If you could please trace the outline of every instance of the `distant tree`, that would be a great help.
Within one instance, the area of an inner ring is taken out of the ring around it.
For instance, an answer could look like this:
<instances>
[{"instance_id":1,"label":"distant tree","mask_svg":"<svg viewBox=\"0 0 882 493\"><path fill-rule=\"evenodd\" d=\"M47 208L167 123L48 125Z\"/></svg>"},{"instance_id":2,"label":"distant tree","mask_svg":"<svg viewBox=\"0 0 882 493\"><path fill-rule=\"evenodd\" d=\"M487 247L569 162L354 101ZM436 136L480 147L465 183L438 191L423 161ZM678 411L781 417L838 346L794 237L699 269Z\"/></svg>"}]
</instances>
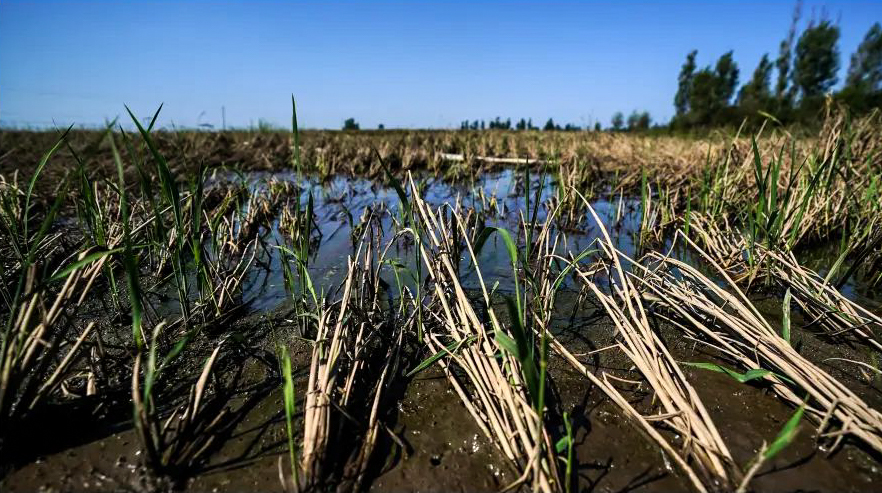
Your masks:
<instances>
[{"instance_id":1,"label":"distant tree","mask_svg":"<svg viewBox=\"0 0 882 493\"><path fill-rule=\"evenodd\" d=\"M527 126L528 129L533 130L537 128L532 124L532 118L528 119Z\"/></svg>"},{"instance_id":2,"label":"distant tree","mask_svg":"<svg viewBox=\"0 0 882 493\"><path fill-rule=\"evenodd\" d=\"M522 118L517 122L516 126L516 130L526 130L527 126L527 121L523 118Z\"/></svg>"},{"instance_id":3,"label":"distant tree","mask_svg":"<svg viewBox=\"0 0 882 493\"><path fill-rule=\"evenodd\" d=\"M721 56L717 61L713 69L709 66L695 72L691 82L688 103L689 112L685 116L680 118L679 122L694 126L704 126L725 121L729 117L727 110L738 83L739 70L733 58L733 52L731 51Z\"/></svg>"},{"instance_id":4,"label":"distant tree","mask_svg":"<svg viewBox=\"0 0 882 493\"><path fill-rule=\"evenodd\" d=\"M779 55L775 63L778 72L778 76L775 89L775 96L778 102L780 108L787 108L792 103L792 90L789 89L791 60L792 56L792 49L797 27L801 12L801 1L798 1L795 5L790 27L786 38L781 43L779 49Z\"/></svg>"},{"instance_id":5,"label":"distant tree","mask_svg":"<svg viewBox=\"0 0 882 493\"><path fill-rule=\"evenodd\" d=\"M617 131L622 130L624 123L624 115L620 112L616 112L613 116L611 120L612 128Z\"/></svg>"},{"instance_id":6,"label":"distant tree","mask_svg":"<svg viewBox=\"0 0 882 493\"><path fill-rule=\"evenodd\" d=\"M485 130L485 124L484 120L481 120L480 123L480 128L481 130Z\"/></svg>"},{"instance_id":7,"label":"distant tree","mask_svg":"<svg viewBox=\"0 0 882 493\"><path fill-rule=\"evenodd\" d=\"M767 109L771 99L770 84L773 65L769 59L768 54L764 54L755 70L749 82L740 89L738 97L738 103L745 113L752 114L761 109Z\"/></svg>"},{"instance_id":8,"label":"distant tree","mask_svg":"<svg viewBox=\"0 0 882 493\"><path fill-rule=\"evenodd\" d=\"M717 89L719 85L717 79L716 75L710 67L705 67L696 73L690 89L689 100L690 111L688 115L688 120L691 125L706 125L711 123L711 119L719 109L718 104L719 99L716 94Z\"/></svg>"},{"instance_id":9,"label":"distant tree","mask_svg":"<svg viewBox=\"0 0 882 493\"><path fill-rule=\"evenodd\" d=\"M594 131L598 132L602 130L600 122L595 122L594 127Z\"/></svg>"},{"instance_id":10,"label":"distant tree","mask_svg":"<svg viewBox=\"0 0 882 493\"><path fill-rule=\"evenodd\" d=\"M855 52L851 57L846 79L846 86L857 89L862 92L873 92L882 90L882 27L877 21L869 30Z\"/></svg>"},{"instance_id":11,"label":"distant tree","mask_svg":"<svg viewBox=\"0 0 882 493\"><path fill-rule=\"evenodd\" d=\"M556 128L552 118L549 118L544 127L543 126L543 130L548 131L555 130Z\"/></svg>"},{"instance_id":12,"label":"distant tree","mask_svg":"<svg viewBox=\"0 0 882 493\"><path fill-rule=\"evenodd\" d=\"M627 117L627 126L628 130L637 130L638 121L640 117L639 113L635 110Z\"/></svg>"},{"instance_id":13,"label":"distant tree","mask_svg":"<svg viewBox=\"0 0 882 493\"><path fill-rule=\"evenodd\" d=\"M837 45L841 31L828 20L822 20L816 25L809 25L799 38L795 52L793 79L803 98L814 98L824 95L837 81L837 73L840 65L839 60L839 51Z\"/></svg>"},{"instance_id":14,"label":"distant tree","mask_svg":"<svg viewBox=\"0 0 882 493\"><path fill-rule=\"evenodd\" d=\"M733 59L733 51L729 51L720 57L717 62L714 70L717 81L717 87L715 93L718 107L722 108L728 106L735 92L739 79L739 70L737 65Z\"/></svg>"},{"instance_id":15,"label":"distant tree","mask_svg":"<svg viewBox=\"0 0 882 493\"><path fill-rule=\"evenodd\" d=\"M651 117L647 111L639 112L635 110L629 116L627 120L628 131L645 130L649 128L651 123Z\"/></svg>"},{"instance_id":16,"label":"distant tree","mask_svg":"<svg viewBox=\"0 0 882 493\"><path fill-rule=\"evenodd\" d=\"M378 126L378 130L383 130L385 129L384 124L380 123Z\"/></svg>"},{"instance_id":17,"label":"distant tree","mask_svg":"<svg viewBox=\"0 0 882 493\"><path fill-rule=\"evenodd\" d=\"M678 89L674 99L675 108L677 116L685 115L689 109L688 103L691 86L696 66L695 62L695 58L697 54L697 50L692 50L687 56L686 61L682 66L678 80Z\"/></svg>"},{"instance_id":18,"label":"distant tree","mask_svg":"<svg viewBox=\"0 0 882 493\"><path fill-rule=\"evenodd\" d=\"M511 123L510 119L503 121L497 116L495 119L490 121L489 126L490 129L511 129Z\"/></svg>"},{"instance_id":19,"label":"distant tree","mask_svg":"<svg viewBox=\"0 0 882 493\"><path fill-rule=\"evenodd\" d=\"M344 121L343 128L343 130L359 130L359 126L357 122L356 122L354 118L349 118Z\"/></svg>"}]
</instances>

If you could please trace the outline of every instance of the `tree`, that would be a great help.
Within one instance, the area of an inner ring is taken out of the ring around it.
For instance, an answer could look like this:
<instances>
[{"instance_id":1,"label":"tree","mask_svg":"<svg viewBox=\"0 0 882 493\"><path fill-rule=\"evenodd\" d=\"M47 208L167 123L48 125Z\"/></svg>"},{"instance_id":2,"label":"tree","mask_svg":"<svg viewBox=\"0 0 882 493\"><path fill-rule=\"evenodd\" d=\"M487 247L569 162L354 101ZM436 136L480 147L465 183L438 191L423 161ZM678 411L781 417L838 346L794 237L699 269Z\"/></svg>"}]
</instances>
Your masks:
<instances>
[{"instance_id":1,"label":"tree","mask_svg":"<svg viewBox=\"0 0 882 493\"><path fill-rule=\"evenodd\" d=\"M552 118L549 118L544 127L543 130L548 131L555 130L556 128Z\"/></svg>"},{"instance_id":2,"label":"tree","mask_svg":"<svg viewBox=\"0 0 882 493\"><path fill-rule=\"evenodd\" d=\"M692 50L687 56L686 60L681 69L678 80L678 89L674 99L675 108L677 116L685 115L689 109L688 103L689 101L689 95L696 65L695 58L697 54L697 50Z\"/></svg>"},{"instance_id":3,"label":"tree","mask_svg":"<svg viewBox=\"0 0 882 493\"><path fill-rule=\"evenodd\" d=\"M640 116L638 112L635 110L627 117L627 126L628 130L636 130Z\"/></svg>"},{"instance_id":4,"label":"tree","mask_svg":"<svg viewBox=\"0 0 882 493\"><path fill-rule=\"evenodd\" d=\"M651 117L647 111L639 112L635 110L629 116L627 122L628 130L647 130L651 123Z\"/></svg>"},{"instance_id":5,"label":"tree","mask_svg":"<svg viewBox=\"0 0 882 493\"><path fill-rule=\"evenodd\" d=\"M719 114L722 110L728 108L737 87L740 73L737 65L734 60L732 51L727 52L720 57L713 68L709 66L695 71L695 57L697 52L694 50L687 55L687 59L680 72L678 89L675 99L676 114L672 122L673 125L706 125L712 123L712 120L725 121L727 116ZM635 112L629 120L629 128L635 128L641 115ZM648 122L641 128L648 128Z\"/></svg>"},{"instance_id":6,"label":"tree","mask_svg":"<svg viewBox=\"0 0 882 493\"><path fill-rule=\"evenodd\" d=\"M594 127L594 131L598 132L602 130L600 122L595 122Z\"/></svg>"},{"instance_id":7,"label":"tree","mask_svg":"<svg viewBox=\"0 0 882 493\"><path fill-rule=\"evenodd\" d=\"M714 70L717 81L717 86L715 92L715 96L717 100L717 107L722 108L728 106L738 84L740 71L733 59L733 51L729 51L720 57L717 62Z\"/></svg>"},{"instance_id":8,"label":"tree","mask_svg":"<svg viewBox=\"0 0 882 493\"><path fill-rule=\"evenodd\" d=\"M775 63L778 70L778 77L776 85L775 94L776 98L781 106L786 107L790 104L792 97L792 91L788 90L792 52L792 48L801 11L801 3L799 0L795 6L789 31L787 36L781 43L779 49L779 55Z\"/></svg>"},{"instance_id":9,"label":"tree","mask_svg":"<svg viewBox=\"0 0 882 493\"><path fill-rule=\"evenodd\" d=\"M816 25L809 25L800 37L796 46L793 77L796 86L799 90L803 98L815 98L824 94L837 82L837 72L839 68L839 52L837 44L840 36L839 28L827 20L823 20Z\"/></svg>"},{"instance_id":10,"label":"tree","mask_svg":"<svg viewBox=\"0 0 882 493\"><path fill-rule=\"evenodd\" d=\"M715 72L709 67L705 67L696 73L690 89L689 100L690 111L688 115L688 122L693 125L706 125L711 123L711 119L720 108L718 104L719 99L716 94L719 84Z\"/></svg>"},{"instance_id":11,"label":"tree","mask_svg":"<svg viewBox=\"0 0 882 493\"><path fill-rule=\"evenodd\" d=\"M754 72L749 82L743 86L739 92L738 101L739 105L748 113L754 113L758 110L766 108L771 100L770 84L773 65L769 58L768 54L764 54Z\"/></svg>"},{"instance_id":12,"label":"tree","mask_svg":"<svg viewBox=\"0 0 882 493\"><path fill-rule=\"evenodd\" d=\"M384 130L385 128L384 124L380 123L378 126L378 130Z\"/></svg>"},{"instance_id":13,"label":"tree","mask_svg":"<svg viewBox=\"0 0 882 493\"><path fill-rule=\"evenodd\" d=\"M624 124L624 115L620 112L616 112L611 119L612 127L614 130L618 131L622 129Z\"/></svg>"},{"instance_id":14,"label":"tree","mask_svg":"<svg viewBox=\"0 0 882 493\"><path fill-rule=\"evenodd\" d=\"M880 91L882 83L882 27L877 21L869 30L860 44L857 50L851 57L846 79L846 86L865 93Z\"/></svg>"},{"instance_id":15,"label":"tree","mask_svg":"<svg viewBox=\"0 0 882 493\"><path fill-rule=\"evenodd\" d=\"M357 122L356 122L354 118L349 118L344 121L343 128L343 130L359 130L359 126Z\"/></svg>"}]
</instances>

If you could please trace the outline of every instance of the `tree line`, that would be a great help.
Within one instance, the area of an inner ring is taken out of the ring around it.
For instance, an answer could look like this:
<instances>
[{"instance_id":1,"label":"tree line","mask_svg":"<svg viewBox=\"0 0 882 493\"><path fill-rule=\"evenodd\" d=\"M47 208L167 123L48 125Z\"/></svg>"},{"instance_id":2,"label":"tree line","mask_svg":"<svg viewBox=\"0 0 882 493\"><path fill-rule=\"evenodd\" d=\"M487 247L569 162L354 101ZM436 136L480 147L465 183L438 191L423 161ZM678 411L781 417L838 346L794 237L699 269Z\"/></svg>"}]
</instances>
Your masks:
<instances>
[{"instance_id":1,"label":"tree line","mask_svg":"<svg viewBox=\"0 0 882 493\"><path fill-rule=\"evenodd\" d=\"M850 58L844 82L838 90L832 91L839 82L838 75L841 65L839 44L841 29L823 11L817 20L813 15L800 32L801 5L799 1L795 7L789 30L778 46L777 56L773 59L768 52L763 55L747 81L739 87L741 72L731 50L723 54L714 63L700 68L696 62L698 51L694 49L687 54L678 76L678 87L673 99L675 114L669 124L654 124L649 112L634 110L627 117L620 111L613 115L608 129L615 131L637 131L667 127L673 130L738 125L745 121L752 125L759 124L770 116L785 124L805 124L811 126L822 109L828 96L846 105L857 115L882 106L882 26L878 21L872 25ZM460 125L461 130L539 130L531 119L522 118L513 124L511 118L489 120L464 120ZM600 122L584 127L570 123L561 126L550 117L540 130L555 131L602 130ZM344 123L343 130L358 130L358 124L351 118Z\"/></svg>"},{"instance_id":2,"label":"tree line","mask_svg":"<svg viewBox=\"0 0 882 493\"><path fill-rule=\"evenodd\" d=\"M497 116L494 120L490 120L486 122L483 120L465 120L460 123L460 130L483 130L487 129L516 130L539 130L539 127L534 125L531 118L528 119L522 118L518 120L513 127L510 117L504 120ZM576 124L568 123L563 126L554 122L550 117L541 129L547 131L557 130L568 131L576 131L584 129Z\"/></svg>"},{"instance_id":3,"label":"tree line","mask_svg":"<svg viewBox=\"0 0 882 493\"><path fill-rule=\"evenodd\" d=\"M538 126L533 125L532 119L521 118L513 127L510 117L504 120L497 116L494 120L463 120L460 125L460 130L484 130L488 129L515 130L541 130ZM608 129L617 131L648 130L653 122L649 112L635 110L626 119L622 112L618 112L612 117L611 125ZM602 126L598 121L592 125L581 126L577 124L569 123L563 125L554 122L553 118L549 118L541 128L544 131L576 131L587 130L602 131Z\"/></svg>"},{"instance_id":4,"label":"tree line","mask_svg":"<svg viewBox=\"0 0 882 493\"><path fill-rule=\"evenodd\" d=\"M856 113L863 113L882 104L882 27L877 21L868 31L850 60L845 81L841 89L831 94L831 89L837 84L840 65L840 27L822 13L819 19L811 18L802 31L798 33L801 5L797 3L788 33L779 45L777 57L772 61L768 53L763 55L748 81L738 89L740 71L731 51L720 56L714 64L699 68L696 63L697 49L689 52L678 76L678 88L674 98L675 115L670 124L672 128L690 128L740 124L744 120L756 124L771 115L783 123L811 123L821 110L828 95L846 104Z\"/></svg>"}]
</instances>

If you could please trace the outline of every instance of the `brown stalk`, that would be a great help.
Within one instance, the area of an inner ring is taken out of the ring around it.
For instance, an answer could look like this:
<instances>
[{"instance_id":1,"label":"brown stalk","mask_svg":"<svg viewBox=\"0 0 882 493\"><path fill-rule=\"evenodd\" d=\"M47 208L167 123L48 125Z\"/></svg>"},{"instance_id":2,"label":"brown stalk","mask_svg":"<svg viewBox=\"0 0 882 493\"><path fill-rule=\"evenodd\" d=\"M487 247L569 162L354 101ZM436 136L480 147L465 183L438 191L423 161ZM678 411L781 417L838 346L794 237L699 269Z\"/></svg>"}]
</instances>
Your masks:
<instances>
[{"instance_id":1,"label":"brown stalk","mask_svg":"<svg viewBox=\"0 0 882 493\"><path fill-rule=\"evenodd\" d=\"M681 321L679 327L694 331L737 361L746 369L760 367L767 368L789 379L812 398L812 406L806 406L807 414L821 424L818 432L821 436L835 437L834 449L846 434L851 434L877 451L882 451L882 414L871 408L847 387L801 355L771 327L723 268L710 256L689 239L683 236L686 242L708 262L727 283L725 289L688 264L656 253L650 254L658 267L651 270L633 264L642 270L641 283L653 292L659 299L656 303L659 308L668 311ZM772 374L766 376L775 392L794 406L802 405L803 399L779 378ZM839 422L840 430L826 433L826 427Z\"/></svg>"},{"instance_id":2,"label":"brown stalk","mask_svg":"<svg viewBox=\"0 0 882 493\"><path fill-rule=\"evenodd\" d=\"M494 441L507 458L523 473L511 487L527 481L534 490L546 492L561 489L549 443L548 435L541 418L532 408L521 377L520 363L499 345L493 333L509 333L498 320L485 285L460 212L456 210L450 211L451 222L449 226L439 219L443 211L443 207L434 213L422 199L414 181L410 178L414 208L426 237L421 244L423 261L432 281L436 302L440 304L436 331L427 335L428 346L433 355L445 350L440 338L444 335L462 344L461 350L449 354L449 361L439 360L450 382L472 416L490 440ZM460 284L458 271L450 252L459 251L452 239L457 230L476 269L483 297L483 306L490 319L489 327L480 321L473 304ZM462 372L469 384L464 385L455 369ZM475 342L468 344L464 342L473 337Z\"/></svg>"}]
</instances>

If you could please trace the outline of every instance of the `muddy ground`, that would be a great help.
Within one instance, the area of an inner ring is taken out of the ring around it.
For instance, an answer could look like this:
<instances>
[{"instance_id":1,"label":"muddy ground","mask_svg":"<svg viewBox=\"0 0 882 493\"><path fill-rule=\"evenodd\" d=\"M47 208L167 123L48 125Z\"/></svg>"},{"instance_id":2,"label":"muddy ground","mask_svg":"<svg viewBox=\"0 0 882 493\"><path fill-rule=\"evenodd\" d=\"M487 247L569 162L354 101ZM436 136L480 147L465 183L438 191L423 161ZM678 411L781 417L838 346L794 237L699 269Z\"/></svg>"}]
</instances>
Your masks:
<instances>
[{"instance_id":1,"label":"muddy ground","mask_svg":"<svg viewBox=\"0 0 882 493\"><path fill-rule=\"evenodd\" d=\"M31 445L36 456L23 458L3 480L4 491L146 491L156 489L191 491L279 491L278 460L287 460L286 437L279 382L271 351L277 343L287 341L293 348L297 388L305 388L309 353L308 344L283 334L288 314L283 308L270 313L255 314L238 321L230 330L249 334L251 354L240 353L242 372L227 404L237 418L208 463L200 466L193 477L174 484L154 480L141 465L140 445L120 402L117 413L97 412L82 402L76 412L65 410L63 419ZM499 491L517 478L513 470L477 427L438 367L417 374L408 384L396 408L386 416L385 424L406 446L402 449L386 438L376 453L385 458L369 484L376 491ZM552 358L549 370L557 408L573 416L576 462L574 491L688 491L691 485L666 456L598 390L559 358ZM795 442L764 467L753 484L756 491L876 491L882 479L878 458L851 442L829 457L818 447L812 425L805 421ZM763 441L771 441L794 411L765 388L742 384L725 375L698 369L687 369L687 377L694 384L739 465L748 463ZM587 301L581 317L570 319L572 301L560 311L560 321L574 322L556 335L575 354L589 353L614 343L614 329L607 318ZM836 364L825 367L874 407L882 405L880 381ZM831 357L860 357L859 351L828 343L805 331L794 336L804 355L816 361ZM579 358L594 370L635 378L628 361L617 351L607 350ZM676 358L682 361L717 361L667 327L660 330ZM645 388L622 384L619 389L646 414L652 411L651 397ZM61 410L46 411L58 421ZM61 436L63 445L51 445Z\"/></svg>"}]
</instances>

